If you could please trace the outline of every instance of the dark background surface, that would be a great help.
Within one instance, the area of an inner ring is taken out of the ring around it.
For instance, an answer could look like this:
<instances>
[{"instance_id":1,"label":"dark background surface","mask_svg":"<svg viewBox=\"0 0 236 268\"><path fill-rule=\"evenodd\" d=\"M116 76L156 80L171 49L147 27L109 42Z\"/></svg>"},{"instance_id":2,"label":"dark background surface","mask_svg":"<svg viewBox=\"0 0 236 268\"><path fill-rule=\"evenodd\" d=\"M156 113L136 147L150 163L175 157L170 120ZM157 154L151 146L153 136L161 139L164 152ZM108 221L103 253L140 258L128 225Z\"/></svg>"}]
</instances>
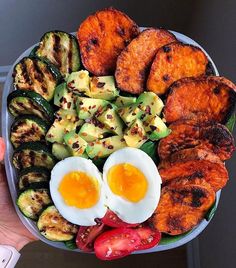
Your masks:
<instances>
[{"instance_id":1,"label":"dark background surface","mask_svg":"<svg viewBox=\"0 0 236 268\"><path fill-rule=\"evenodd\" d=\"M236 57L235 53L236 45L236 36L235 32L236 20L235 10L236 6L236 0L193 0L137 1L133 0L121 1L105 1L47 0L36 0L32 1L26 0L0 0L0 66L12 64L19 55L27 48L39 40L43 33L50 30L57 29L72 32L77 30L78 26L85 17L96 10L104 7L113 6L126 12L141 26L151 26L162 27L184 33L202 45L212 58L219 70L220 74L236 82ZM235 243L236 239L236 177L236 154L227 164L230 175L230 181L223 191L218 210L214 218L208 227L199 237L199 255L202 268L232 268L236 267L235 253L236 249ZM23 257L17 267L31 267L30 263L36 267L43 261L45 267L130 267L134 266L141 267L187 267L184 247L174 251L147 255L132 256L124 260L107 264L97 261L91 256L58 251L36 243L27 247L23 252ZM37 263L33 264L34 259Z\"/></svg>"}]
</instances>

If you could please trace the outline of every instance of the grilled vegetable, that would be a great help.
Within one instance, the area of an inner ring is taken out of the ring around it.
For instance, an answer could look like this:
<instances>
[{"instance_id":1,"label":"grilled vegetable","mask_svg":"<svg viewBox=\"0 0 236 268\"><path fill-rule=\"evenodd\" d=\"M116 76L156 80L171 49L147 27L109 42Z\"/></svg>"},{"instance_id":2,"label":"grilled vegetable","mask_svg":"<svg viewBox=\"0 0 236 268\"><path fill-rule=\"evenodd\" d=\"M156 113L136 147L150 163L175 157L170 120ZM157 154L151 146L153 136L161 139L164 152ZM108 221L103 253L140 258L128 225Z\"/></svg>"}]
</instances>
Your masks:
<instances>
[{"instance_id":1,"label":"grilled vegetable","mask_svg":"<svg viewBox=\"0 0 236 268\"><path fill-rule=\"evenodd\" d=\"M118 58L117 62L115 75L117 84L121 90L135 94L139 94L144 91L146 85L145 84L147 78L146 76L149 69L156 53L159 48L169 43L176 41L175 36L166 30L150 28L143 31L137 38L133 39L131 43L122 51Z\"/></svg>"},{"instance_id":2,"label":"grilled vegetable","mask_svg":"<svg viewBox=\"0 0 236 268\"><path fill-rule=\"evenodd\" d=\"M66 83L61 83L63 84L58 85L55 90L54 99L54 105L55 105L63 109L70 110L75 108L75 99L72 93L67 88Z\"/></svg>"},{"instance_id":3,"label":"grilled vegetable","mask_svg":"<svg viewBox=\"0 0 236 268\"><path fill-rule=\"evenodd\" d=\"M16 90L14 91L8 95L7 102L9 111L13 116L26 115L35 115L48 122L50 122L53 120L54 114L53 108L51 106L45 99L35 92L26 90Z\"/></svg>"},{"instance_id":4,"label":"grilled vegetable","mask_svg":"<svg viewBox=\"0 0 236 268\"><path fill-rule=\"evenodd\" d=\"M30 57L25 57L18 63L16 65L13 72L14 84L17 89L30 90L35 92L39 94L43 97L49 102L53 97L55 88L61 78L50 66L50 65L43 61L39 59Z\"/></svg>"},{"instance_id":5,"label":"grilled vegetable","mask_svg":"<svg viewBox=\"0 0 236 268\"><path fill-rule=\"evenodd\" d=\"M185 149L180 151L173 154L167 159L161 162L158 168L160 175L162 179L163 183L167 183L177 178L195 177L202 178L208 182L214 190L216 192L221 189L225 186L228 180L228 173L226 168L223 162L213 153L207 150L201 149L196 147L196 148Z\"/></svg>"},{"instance_id":6,"label":"grilled vegetable","mask_svg":"<svg viewBox=\"0 0 236 268\"><path fill-rule=\"evenodd\" d=\"M52 203L49 193L50 192L46 189L29 189L21 193L17 200L17 204L22 213L27 217L33 220L37 220L39 215L43 208Z\"/></svg>"},{"instance_id":7,"label":"grilled vegetable","mask_svg":"<svg viewBox=\"0 0 236 268\"><path fill-rule=\"evenodd\" d=\"M44 210L40 216L38 221L37 226L41 234L49 240L54 241L68 241L74 238L74 237L78 231L78 227L77 226L70 223L62 217L58 211L55 206L50 206Z\"/></svg>"},{"instance_id":8,"label":"grilled vegetable","mask_svg":"<svg viewBox=\"0 0 236 268\"><path fill-rule=\"evenodd\" d=\"M236 92L233 87L229 87L229 84L224 82L221 78L214 77L208 76L210 77L188 78L184 78L179 80L172 84L170 88L170 92L167 98L166 104L164 110L165 117L167 122L171 123L181 119L193 119L199 122L214 121L222 123L226 123L232 114L235 108L236 102Z\"/></svg>"},{"instance_id":9,"label":"grilled vegetable","mask_svg":"<svg viewBox=\"0 0 236 268\"><path fill-rule=\"evenodd\" d=\"M41 167L31 167L23 169L19 174L18 179L18 184L19 190L24 190L27 188L35 188L30 186L37 184L38 183L45 183L45 186L48 181L49 181L50 177L50 173L48 169Z\"/></svg>"},{"instance_id":10,"label":"grilled vegetable","mask_svg":"<svg viewBox=\"0 0 236 268\"><path fill-rule=\"evenodd\" d=\"M79 69L80 65L80 58L78 44L76 39L74 36L62 31L52 31L44 34L41 39L39 46L33 50L34 55L45 60L46 60L56 66L63 76L66 77L70 73Z\"/></svg>"},{"instance_id":11,"label":"grilled vegetable","mask_svg":"<svg viewBox=\"0 0 236 268\"><path fill-rule=\"evenodd\" d=\"M186 232L190 230L195 226L201 221L208 210L213 204L215 200L215 194L213 190L209 184L202 179L191 178L189 179L173 181L170 185L166 186L162 189L160 200L158 206L152 219L154 226L161 232L166 233L170 235L178 235Z\"/></svg>"},{"instance_id":12,"label":"grilled vegetable","mask_svg":"<svg viewBox=\"0 0 236 268\"><path fill-rule=\"evenodd\" d=\"M24 168L35 166L45 167L51 170L56 163L56 159L51 153L47 146L46 146L39 142L27 142L29 143L24 143L16 149L14 153L13 152L13 157L12 161L15 168L20 170Z\"/></svg>"},{"instance_id":13,"label":"grilled vegetable","mask_svg":"<svg viewBox=\"0 0 236 268\"><path fill-rule=\"evenodd\" d=\"M111 8L98 11L94 14L91 15L84 20L78 29L77 36L80 48L82 60L83 64L87 70L96 75L109 75L113 74L115 69L117 58L120 53L131 40L138 35L139 31L138 27L134 21L130 19L127 15L118 10Z\"/></svg>"},{"instance_id":14,"label":"grilled vegetable","mask_svg":"<svg viewBox=\"0 0 236 268\"><path fill-rule=\"evenodd\" d=\"M42 120L36 116L31 115L27 115L25 116L21 116L17 118L14 122L11 127L11 130L10 139L14 147L16 148L20 145L25 142L38 141L44 141L48 129L48 125Z\"/></svg>"},{"instance_id":15,"label":"grilled vegetable","mask_svg":"<svg viewBox=\"0 0 236 268\"><path fill-rule=\"evenodd\" d=\"M171 129L171 134L167 137L161 140L158 147L158 153L161 159L165 159L167 158L177 151L188 148L192 148L197 146L201 146L201 148L206 148L214 153L223 161L229 159L232 155L233 151L235 150L234 139L232 135L227 128L223 125L216 123L207 122L203 124L199 124L193 121L189 120L180 120L172 124L168 127Z\"/></svg>"},{"instance_id":16,"label":"grilled vegetable","mask_svg":"<svg viewBox=\"0 0 236 268\"><path fill-rule=\"evenodd\" d=\"M196 77L202 75L206 73L208 64L208 60L206 56L203 51L199 48L192 45L186 44L180 42L176 42L164 46L158 50L154 60L151 67L147 82L147 89L159 95L166 93L169 86L175 81L181 78L186 77Z\"/></svg>"}]
</instances>

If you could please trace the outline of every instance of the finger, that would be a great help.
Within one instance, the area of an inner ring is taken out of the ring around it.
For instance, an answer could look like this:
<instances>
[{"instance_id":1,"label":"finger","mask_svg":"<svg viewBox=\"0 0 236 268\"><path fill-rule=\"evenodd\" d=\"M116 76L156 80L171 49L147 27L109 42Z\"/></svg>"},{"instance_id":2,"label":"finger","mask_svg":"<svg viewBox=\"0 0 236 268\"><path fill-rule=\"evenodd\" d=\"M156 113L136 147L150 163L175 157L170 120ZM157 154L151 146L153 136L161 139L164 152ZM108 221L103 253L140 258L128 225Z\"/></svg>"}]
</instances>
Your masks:
<instances>
[{"instance_id":1,"label":"finger","mask_svg":"<svg viewBox=\"0 0 236 268\"><path fill-rule=\"evenodd\" d=\"M0 137L0 161L2 161L4 157L5 151L5 143L2 137Z\"/></svg>"}]
</instances>

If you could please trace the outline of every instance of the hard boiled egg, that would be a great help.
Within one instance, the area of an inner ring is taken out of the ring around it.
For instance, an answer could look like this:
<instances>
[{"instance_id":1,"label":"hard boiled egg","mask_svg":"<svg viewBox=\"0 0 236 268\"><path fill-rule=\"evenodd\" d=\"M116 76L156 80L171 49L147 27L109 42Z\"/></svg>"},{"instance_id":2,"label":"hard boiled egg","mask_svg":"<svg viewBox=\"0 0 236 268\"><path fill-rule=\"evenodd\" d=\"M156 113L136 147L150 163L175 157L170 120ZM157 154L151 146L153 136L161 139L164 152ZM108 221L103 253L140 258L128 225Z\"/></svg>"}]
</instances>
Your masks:
<instances>
[{"instance_id":1,"label":"hard boiled egg","mask_svg":"<svg viewBox=\"0 0 236 268\"><path fill-rule=\"evenodd\" d=\"M131 223L141 223L148 219L154 212L159 202L161 186L161 179L156 166L152 159L145 153L139 149L127 147L117 151L110 155L106 161L103 170L103 178L105 185L105 190L107 199L106 202L107 206L121 218L124 222Z\"/></svg>"},{"instance_id":2,"label":"hard boiled egg","mask_svg":"<svg viewBox=\"0 0 236 268\"><path fill-rule=\"evenodd\" d=\"M79 157L69 157L57 163L54 167L51 173L50 188L51 196L55 205L63 217L72 223L84 226L91 226L96 224L95 219L98 218L102 218L105 214L107 209L105 205L105 196L102 178L98 169L90 160Z\"/></svg>"}]
</instances>

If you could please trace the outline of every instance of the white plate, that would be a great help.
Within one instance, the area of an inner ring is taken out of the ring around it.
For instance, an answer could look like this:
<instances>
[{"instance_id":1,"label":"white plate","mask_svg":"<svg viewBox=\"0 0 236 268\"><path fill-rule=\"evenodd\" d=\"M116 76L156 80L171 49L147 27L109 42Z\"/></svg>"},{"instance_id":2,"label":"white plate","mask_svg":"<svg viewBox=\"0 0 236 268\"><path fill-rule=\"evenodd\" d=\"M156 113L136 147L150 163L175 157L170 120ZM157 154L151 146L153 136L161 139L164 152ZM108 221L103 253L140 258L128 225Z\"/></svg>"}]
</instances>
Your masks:
<instances>
[{"instance_id":1,"label":"white plate","mask_svg":"<svg viewBox=\"0 0 236 268\"><path fill-rule=\"evenodd\" d=\"M62 249L68 250L64 244L60 242L53 242L48 240L42 236L40 234L35 223L31 220L23 216L16 205L17 193L17 176L16 171L12 164L12 159L13 149L9 139L10 132L10 128L13 121L13 117L9 113L7 109L7 97L10 92L14 90L12 77L13 67L24 57L29 55L31 51L35 46L36 44L22 53L12 66L9 72L5 83L4 88L2 99L2 136L6 142L6 147L5 164L8 183L12 199L17 213L22 222L31 233L36 237L49 245ZM190 241L200 234L206 227L210 222L203 219L192 231L175 242L163 245L159 245L155 247L148 250L140 251L134 253L147 253L167 250L178 247ZM212 65L215 75L219 75L218 71L214 63L210 57L204 49L196 42L190 38L180 33L174 31L170 31L175 35L179 41L200 47L204 51ZM220 197L220 190L216 196L216 205L217 207ZM81 252L79 249L73 251ZM142 31L144 28L141 28Z\"/></svg>"}]
</instances>

